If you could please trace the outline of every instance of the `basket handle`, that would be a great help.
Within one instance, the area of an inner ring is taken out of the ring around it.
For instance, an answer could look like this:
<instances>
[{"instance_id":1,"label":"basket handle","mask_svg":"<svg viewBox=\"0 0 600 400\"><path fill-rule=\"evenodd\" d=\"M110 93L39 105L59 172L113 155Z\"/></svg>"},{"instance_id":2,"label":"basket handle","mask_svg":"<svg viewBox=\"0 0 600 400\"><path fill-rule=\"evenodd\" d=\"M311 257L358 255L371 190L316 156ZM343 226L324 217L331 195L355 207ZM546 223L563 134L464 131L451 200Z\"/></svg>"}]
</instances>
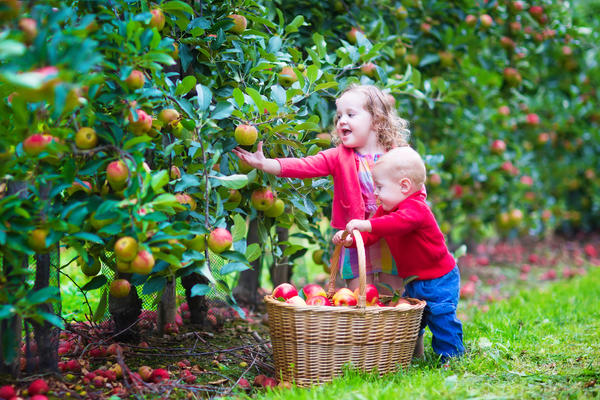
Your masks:
<instances>
[{"instance_id":1,"label":"basket handle","mask_svg":"<svg viewBox=\"0 0 600 400\"><path fill-rule=\"evenodd\" d=\"M353 230L352 233L357 250L359 266L359 287L358 306L363 308L366 307L366 298L365 294L366 286L366 262L364 242L360 233L358 230ZM330 277L327 292L327 297L331 298L335 292L335 286L336 278L339 267L340 256L344 248L343 244L338 244L335 248L331 261L330 272ZM345 232L342 237L342 239L346 238L349 233Z\"/></svg>"}]
</instances>

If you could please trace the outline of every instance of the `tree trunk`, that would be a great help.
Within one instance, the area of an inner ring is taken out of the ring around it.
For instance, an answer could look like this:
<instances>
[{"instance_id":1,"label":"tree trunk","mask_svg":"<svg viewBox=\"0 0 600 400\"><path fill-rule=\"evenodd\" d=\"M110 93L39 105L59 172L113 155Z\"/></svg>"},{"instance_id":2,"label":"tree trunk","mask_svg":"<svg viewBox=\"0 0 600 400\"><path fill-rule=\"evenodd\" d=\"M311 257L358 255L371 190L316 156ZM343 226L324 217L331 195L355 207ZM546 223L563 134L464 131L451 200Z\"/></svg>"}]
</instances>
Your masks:
<instances>
[{"instance_id":1,"label":"tree trunk","mask_svg":"<svg viewBox=\"0 0 600 400\"><path fill-rule=\"evenodd\" d=\"M162 294L161 299L159 304L158 315L158 330L161 335L165 332L165 328L167 324L175 324L176 306L176 281L173 279L168 279Z\"/></svg>"},{"instance_id":2,"label":"tree trunk","mask_svg":"<svg viewBox=\"0 0 600 400\"><path fill-rule=\"evenodd\" d=\"M262 257L261 257L251 263L252 268L241 272L238 284L234 290L234 296L238 303L252 308L256 308L258 301L258 292L261 268L261 261ZM259 242L258 231L258 219L250 220L247 242L248 245Z\"/></svg>"},{"instance_id":3,"label":"tree trunk","mask_svg":"<svg viewBox=\"0 0 600 400\"><path fill-rule=\"evenodd\" d=\"M58 371L58 348L59 330L53 325L45 321L40 324L32 320L30 322L34 330L34 336L37 347L37 354L39 358L39 363L35 369L39 372L54 372ZM33 290L39 290L48 287L50 282L50 253L38 254L35 256L36 262L36 275ZM54 310L51 304L46 303L39 306L40 310L47 313L53 314Z\"/></svg>"},{"instance_id":4,"label":"tree trunk","mask_svg":"<svg viewBox=\"0 0 600 400\"><path fill-rule=\"evenodd\" d=\"M139 330L137 324L133 325L141 314L142 302L138 295L136 289L132 288L127 296L122 298L117 298L109 295L109 311L115 323L115 340L132 343L137 343L139 340ZM129 279L130 274L119 274L119 278Z\"/></svg>"},{"instance_id":5,"label":"tree trunk","mask_svg":"<svg viewBox=\"0 0 600 400\"><path fill-rule=\"evenodd\" d=\"M290 282L291 277L293 268L289 262L289 258L286 256L281 256L276 259L271 269L271 281L274 287L275 287L282 283ZM289 230L285 228L277 226L276 230L278 242L287 241L289 237ZM279 247L283 253L285 246L281 245Z\"/></svg>"},{"instance_id":6,"label":"tree trunk","mask_svg":"<svg viewBox=\"0 0 600 400\"><path fill-rule=\"evenodd\" d=\"M205 296L191 296L192 287L197 284L208 284L209 282L205 277L197 273L192 273L181 278L182 286L185 288L186 300L188 304L190 313L190 323L197 325L207 326L206 320L206 316L208 308L207 301Z\"/></svg>"}]
</instances>

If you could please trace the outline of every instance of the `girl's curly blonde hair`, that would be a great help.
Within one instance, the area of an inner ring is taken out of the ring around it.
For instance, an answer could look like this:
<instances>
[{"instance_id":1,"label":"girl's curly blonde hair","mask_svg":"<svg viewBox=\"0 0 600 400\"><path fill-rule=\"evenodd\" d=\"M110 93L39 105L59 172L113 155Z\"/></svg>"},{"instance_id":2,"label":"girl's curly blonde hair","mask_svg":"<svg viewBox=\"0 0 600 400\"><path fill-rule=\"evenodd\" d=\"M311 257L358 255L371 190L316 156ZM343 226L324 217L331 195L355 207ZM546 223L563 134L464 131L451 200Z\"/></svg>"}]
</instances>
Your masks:
<instances>
[{"instance_id":1,"label":"girl's curly blonde hair","mask_svg":"<svg viewBox=\"0 0 600 400\"><path fill-rule=\"evenodd\" d=\"M372 118L373 129L377 132L377 140L384 148L386 152L395 147L407 146L410 137L409 122L397 115L397 112L387 95L382 92L379 88L373 85L358 85L354 84L345 89L338 98L351 91L357 91L364 95L365 99L365 110L371 114ZM335 128L338 119L336 114L334 121L334 127L331 133L332 141L337 147L341 142Z\"/></svg>"}]
</instances>

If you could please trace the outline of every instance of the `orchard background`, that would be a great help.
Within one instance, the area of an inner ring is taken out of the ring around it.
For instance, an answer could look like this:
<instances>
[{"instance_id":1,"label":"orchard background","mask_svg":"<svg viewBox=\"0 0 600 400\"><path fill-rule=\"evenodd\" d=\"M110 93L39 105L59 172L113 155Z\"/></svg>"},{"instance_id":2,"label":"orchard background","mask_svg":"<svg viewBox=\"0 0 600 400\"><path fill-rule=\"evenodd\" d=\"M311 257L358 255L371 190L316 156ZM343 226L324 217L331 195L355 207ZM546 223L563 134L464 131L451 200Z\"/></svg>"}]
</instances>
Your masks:
<instances>
[{"instance_id":1,"label":"orchard background","mask_svg":"<svg viewBox=\"0 0 600 400\"><path fill-rule=\"evenodd\" d=\"M58 369L60 332L71 323L61 313L61 286L76 284L81 269L88 277L79 294L89 306L88 325L111 318L114 338L136 342L141 334L136 322L143 313L141 297L155 294L159 333L178 331L182 300L190 323L210 326L207 297L220 297L243 317L247 306L259 303L258 291L267 275L274 284L290 280L294 265L309 258L320 264L329 259L331 188L330 179L297 180L276 178L242 165L231 151L238 143L233 132L238 125L254 125L269 157L308 156L330 146L334 101L338 93L353 82L374 83L391 95L400 115L411 122L411 144L427 159L429 200L453 251L466 243L469 256L480 242L589 234L598 231L600 184L599 94L598 1L331 1L309 0L287 1L30 1L2 0L0 43L0 211L2 368L13 375ZM206 248L203 237L218 227L231 231L233 246L217 255ZM114 253L116 241L123 236L134 238L137 268L122 264ZM251 203L252 194L267 187L278 200L273 209L259 210ZM598 257L594 247L585 247L589 258ZM178 284L186 299L176 298ZM318 250L304 258L308 247ZM98 299L88 303L86 293Z\"/></svg>"}]
</instances>

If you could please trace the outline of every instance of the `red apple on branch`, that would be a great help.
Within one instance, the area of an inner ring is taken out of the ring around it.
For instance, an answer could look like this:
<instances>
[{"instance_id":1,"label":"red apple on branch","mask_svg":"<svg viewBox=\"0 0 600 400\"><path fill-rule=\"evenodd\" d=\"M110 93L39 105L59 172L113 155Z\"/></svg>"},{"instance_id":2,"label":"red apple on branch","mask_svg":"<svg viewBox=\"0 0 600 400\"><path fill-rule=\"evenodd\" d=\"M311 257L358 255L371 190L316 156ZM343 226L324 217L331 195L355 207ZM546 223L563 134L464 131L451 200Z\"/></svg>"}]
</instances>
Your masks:
<instances>
[{"instance_id":1,"label":"red apple on branch","mask_svg":"<svg viewBox=\"0 0 600 400\"><path fill-rule=\"evenodd\" d=\"M125 186L129 176L129 169L125 163L120 160L109 163L106 169L106 177L108 182L113 190L117 191L123 189Z\"/></svg>"},{"instance_id":2,"label":"red apple on branch","mask_svg":"<svg viewBox=\"0 0 600 400\"><path fill-rule=\"evenodd\" d=\"M136 256L138 252L138 245L137 240L130 236L122 237L115 242L114 248L114 252L117 258L122 261L129 262L133 260Z\"/></svg>"},{"instance_id":3,"label":"red apple on branch","mask_svg":"<svg viewBox=\"0 0 600 400\"><path fill-rule=\"evenodd\" d=\"M110 295L116 298L122 298L127 297L130 292L131 286L129 282L125 279L117 279L112 281L110 285Z\"/></svg>"},{"instance_id":4,"label":"red apple on branch","mask_svg":"<svg viewBox=\"0 0 600 400\"><path fill-rule=\"evenodd\" d=\"M142 71L137 70L133 70L130 74L125 80L125 84L127 85L129 89L134 90L139 89L143 87L145 82L145 77Z\"/></svg>"},{"instance_id":5,"label":"red apple on branch","mask_svg":"<svg viewBox=\"0 0 600 400\"><path fill-rule=\"evenodd\" d=\"M244 32L246 30L247 26L247 20L244 16L236 14L232 14L227 17L233 20L234 24L229 30L231 32L236 34L240 34Z\"/></svg>"},{"instance_id":6,"label":"red apple on branch","mask_svg":"<svg viewBox=\"0 0 600 400\"><path fill-rule=\"evenodd\" d=\"M216 228L210 233L207 241L209 249L213 252L218 254L231 248L233 239L231 233L227 229L223 228Z\"/></svg>"},{"instance_id":7,"label":"red apple on branch","mask_svg":"<svg viewBox=\"0 0 600 400\"><path fill-rule=\"evenodd\" d=\"M234 136L236 140L240 145L245 146L249 146L253 145L256 141L258 137L258 132L255 126L244 124L242 124L237 126L234 132Z\"/></svg>"},{"instance_id":8,"label":"red apple on branch","mask_svg":"<svg viewBox=\"0 0 600 400\"><path fill-rule=\"evenodd\" d=\"M264 211L270 208L274 204L275 200L275 196L271 189L266 187L254 190L251 195L251 203L254 208L259 211Z\"/></svg>"},{"instance_id":9,"label":"red apple on branch","mask_svg":"<svg viewBox=\"0 0 600 400\"><path fill-rule=\"evenodd\" d=\"M132 272L143 275L147 275L150 274L155 264L155 260L151 252L144 250L139 250L135 257L131 262L130 268Z\"/></svg>"}]
</instances>

